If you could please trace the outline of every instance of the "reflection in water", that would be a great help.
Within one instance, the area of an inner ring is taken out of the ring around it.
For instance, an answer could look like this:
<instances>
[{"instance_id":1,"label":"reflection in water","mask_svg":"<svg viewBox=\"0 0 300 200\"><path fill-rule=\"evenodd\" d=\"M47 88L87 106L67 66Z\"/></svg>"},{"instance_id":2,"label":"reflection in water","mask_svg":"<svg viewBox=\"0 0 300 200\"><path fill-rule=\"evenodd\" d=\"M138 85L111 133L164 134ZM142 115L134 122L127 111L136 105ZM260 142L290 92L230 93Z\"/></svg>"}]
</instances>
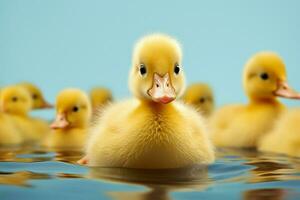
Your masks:
<instances>
[{"instance_id":1,"label":"reflection in water","mask_svg":"<svg viewBox=\"0 0 300 200\"><path fill-rule=\"evenodd\" d=\"M170 192L181 190L186 190L197 189L198 192L208 187L212 182L209 178L207 168L206 166L198 166L198 167L182 169L175 169L153 170L130 169L114 168L91 168L88 176L89 178L105 180L107 181L124 183L129 184L135 184L144 186L148 188L145 192L123 192L119 191L109 192L106 194L116 200L126 199L124 200L150 200L154 199L161 200L167 200L171 199Z\"/></svg>"},{"instance_id":2,"label":"reflection in water","mask_svg":"<svg viewBox=\"0 0 300 200\"><path fill-rule=\"evenodd\" d=\"M254 190L250 190L243 193L243 199L246 200L281 200L285 199L285 195L289 192L287 190L281 189L256 189Z\"/></svg>"},{"instance_id":3,"label":"reflection in water","mask_svg":"<svg viewBox=\"0 0 300 200\"><path fill-rule=\"evenodd\" d=\"M18 148L0 148L0 193L1 191L1 185L26 187L35 190L40 187L34 187L41 183L33 180L40 180L59 181L63 179L76 183L76 180L87 182L95 182L101 184L98 189L105 194L106 198L118 200L170 200L179 193L187 194L192 191L198 194L206 194L208 198L216 191L222 191L224 188L230 188L229 190L224 189L224 191L233 194L240 193L244 199L284 199L292 194L295 199L300 199L299 187L300 181L300 159L273 154L264 154L251 150L219 149L217 152L217 162L209 167L200 166L188 169L150 170L125 169L117 168L88 168L75 164L84 154L76 149L43 149L36 147L27 147ZM110 182L116 182L127 186L127 188L133 185L143 186L144 189L138 191L109 187L110 189L103 191L103 184L108 186ZM95 190L95 196L99 195L99 191ZM51 183L49 188L51 191Z\"/></svg>"}]
</instances>

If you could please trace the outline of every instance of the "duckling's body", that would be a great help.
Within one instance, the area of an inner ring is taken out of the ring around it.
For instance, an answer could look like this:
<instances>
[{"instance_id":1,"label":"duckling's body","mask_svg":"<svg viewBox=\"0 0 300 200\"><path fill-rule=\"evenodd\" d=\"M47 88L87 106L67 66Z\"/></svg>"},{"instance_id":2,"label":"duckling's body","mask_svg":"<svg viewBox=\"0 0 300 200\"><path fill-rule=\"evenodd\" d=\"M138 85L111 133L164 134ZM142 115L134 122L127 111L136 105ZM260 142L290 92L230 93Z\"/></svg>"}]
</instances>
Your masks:
<instances>
[{"instance_id":1,"label":"duckling's body","mask_svg":"<svg viewBox=\"0 0 300 200\"><path fill-rule=\"evenodd\" d=\"M208 84L202 83L195 83L190 85L189 85L185 93L182 98L184 102L191 105L197 109L202 115L206 117L210 117L214 110L214 96L211 88Z\"/></svg>"},{"instance_id":2,"label":"duckling's body","mask_svg":"<svg viewBox=\"0 0 300 200\"><path fill-rule=\"evenodd\" d=\"M216 117L212 119L214 124L212 131L213 135L213 141L216 146L224 147L251 148L256 147L257 143L261 137L268 131L272 128L277 118L282 112L284 110L284 106L280 103L275 101L276 102L259 102L251 103L247 105L233 105L222 108L216 113Z\"/></svg>"},{"instance_id":3,"label":"duckling's body","mask_svg":"<svg viewBox=\"0 0 300 200\"><path fill-rule=\"evenodd\" d=\"M0 113L0 146L9 145L17 145L22 143L23 141L19 131L16 128L13 123L12 119L7 115L3 113Z\"/></svg>"},{"instance_id":4,"label":"duckling's body","mask_svg":"<svg viewBox=\"0 0 300 200\"><path fill-rule=\"evenodd\" d=\"M225 147L255 148L262 137L264 135L273 128L274 123L285 109L284 105L277 100L277 96L289 98L299 98L300 96L293 91L286 83L286 78L285 65L278 55L271 52L260 52L252 57L246 64L244 72L244 88L250 100L248 104L244 105L236 105L226 106L217 111L212 117L211 122L211 127L212 140L216 146Z\"/></svg>"},{"instance_id":5,"label":"duckling's body","mask_svg":"<svg viewBox=\"0 0 300 200\"><path fill-rule=\"evenodd\" d=\"M28 113L31 108L32 101L31 100L30 96L26 90L19 86L9 86L2 89L0 100L1 102L2 110L12 119L15 126L21 134L22 138L25 143L37 142L38 141L42 138L44 134L39 132L35 126L34 127L34 122L31 117L28 116Z\"/></svg>"},{"instance_id":6,"label":"duckling's body","mask_svg":"<svg viewBox=\"0 0 300 200\"><path fill-rule=\"evenodd\" d=\"M86 94L80 90L76 89L65 89L59 93L57 97L56 108L57 113L56 116L56 120L51 124L52 130L47 136L43 142L42 145L46 147L53 148L73 148L82 149L86 141L89 122L91 111L89 100Z\"/></svg>"},{"instance_id":7,"label":"duckling's body","mask_svg":"<svg viewBox=\"0 0 300 200\"><path fill-rule=\"evenodd\" d=\"M168 36L160 35L153 35L144 38L137 44L133 58L133 64L130 76L130 87L133 93L138 98L111 105L104 110L88 141L86 159L89 165L94 166L137 168L175 168L184 167L197 164L207 164L214 161L214 152L201 118L198 113L188 106L177 102L172 102L177 96L183 94L184 82L184 76L180 66L181 60L181 53L180 48L176 41Z\"/></svg>"},{"instance_id":8,"label":"duckling's body","mask_svg":"<svg viewBox=\"0 0 300 200\"><path fill-rule=\"evenodd\" d=\"M259 143L259 145L258 149L261 151L271 152L278 153L286 154L290 156L295 156L300 157L300 134L299 136L300 130L300 108L295 108L297 109L292 109L288 111L286 111L278 121L274 129L269 133L265 135Z\"/></svg>"},{"instance_id":9,"label":"duckling's body","mask_svg":"<svg viewBox=\"0 0 300 200\"><path fill-rule=\"evenodd\" d=\"M96 165L135 168L175 168L187 166L197 163L209 163L213 161L213 151L206 134L202 118L191 108L185 106L178 102L166 105L158 105L154 103L135 100L131 100L122 102L108 108L103 114L104 115L97 129L92 134L88 148L88 158L90 158L90 165Z\"/></svg>"}]
</instances>

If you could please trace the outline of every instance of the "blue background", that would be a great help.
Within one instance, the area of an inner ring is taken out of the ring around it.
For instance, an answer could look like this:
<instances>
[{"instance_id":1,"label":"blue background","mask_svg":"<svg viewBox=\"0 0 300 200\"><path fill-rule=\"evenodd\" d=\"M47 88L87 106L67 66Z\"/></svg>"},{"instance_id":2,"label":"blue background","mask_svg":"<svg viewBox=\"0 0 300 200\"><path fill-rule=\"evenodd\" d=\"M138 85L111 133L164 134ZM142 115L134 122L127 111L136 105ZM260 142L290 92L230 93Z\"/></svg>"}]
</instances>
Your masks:
<instances>
[{"instance_id":1,"label":"blue background","mask_svg":"<svg viewBox=\"0 0 300 200\"><path fill-rule=\"evenodd\" d=\"M87 90L96 85L109 87L118 99L130 96L127 84L127 76L131 61L132 48L136 40L146 34L157 32L167 33L175 37L182 43L184 55L184 65L188 83L202 81L210 83L215 91L218 105L237 102L247 102L241 84L241 75L244 63L255 52L263 50L271 50L277 52L284 58L288 71L288 77L291 85L300 91L300 82L299 78L300 66L299 62L300 54L300 1L295 0L285 1L274 0L228 1L163 1L159 0L145 1L99 1L53 0L49 1L31 0L0 0L0 85L3 86L25 80L33 82L41 87L49 101L54 102L57 92L66 87L77 87ZM284 101L290 105L299 105L299 102Z\"/></svg>"}]
</instances>

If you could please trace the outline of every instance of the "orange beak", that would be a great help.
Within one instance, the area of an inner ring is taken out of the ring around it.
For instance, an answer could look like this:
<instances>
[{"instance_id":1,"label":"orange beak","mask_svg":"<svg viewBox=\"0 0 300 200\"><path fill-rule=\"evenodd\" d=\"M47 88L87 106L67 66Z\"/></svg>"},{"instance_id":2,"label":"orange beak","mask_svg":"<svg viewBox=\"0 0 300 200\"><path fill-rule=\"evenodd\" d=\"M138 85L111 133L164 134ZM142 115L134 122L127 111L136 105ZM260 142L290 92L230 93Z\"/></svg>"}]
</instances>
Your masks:
<instances>
[{"instance_id":1,"label":"orange beak","mask_svg":"<svg viewBox=\"0 0 300 200\"><path fill-rule=\"evenodd\" d=\"M41 107L39 108L44 109L49 109L55 107L53 105L45 101L44 101Z\"/></svg>"},{"instance_id":2,"label":"orange beak","mask_svg":"<svg viewBox=\"0 0 300 200\"><path fill-rule=\"evenodd\" d=\"M288 82L279 82L278 85L278 89L275 91L274 92L275 95L279 97L287 98L292 99L300 99L300 93L297 92L290 87L287 83Z\"/></svg>"},{"instance_id":3,"label":"orange beak","mask_svg":"<svg viewBox=\"0 0 300 200\"><path fill-rule=\"evenodd\" d=\"M61 113L57 115L55 121L49 126L53 129L62 129L67 127L71 124L67 121L66 114L62 113Z\"/></svg>"},{"instance_id":4,"label":"orange beak","mask_svg":"<svg viewBox=\"0 0 300 200\"><path fill-rule=\"evenodd\" d=\"M151 97L154 102L156 102L166 104L172 102L176 97L175 90L170 81L169 75L168 73L166 74L162 77L156 73L154 73L153 82L153 86L148 91L149 96Z\"/></svg>"}]
</instances>

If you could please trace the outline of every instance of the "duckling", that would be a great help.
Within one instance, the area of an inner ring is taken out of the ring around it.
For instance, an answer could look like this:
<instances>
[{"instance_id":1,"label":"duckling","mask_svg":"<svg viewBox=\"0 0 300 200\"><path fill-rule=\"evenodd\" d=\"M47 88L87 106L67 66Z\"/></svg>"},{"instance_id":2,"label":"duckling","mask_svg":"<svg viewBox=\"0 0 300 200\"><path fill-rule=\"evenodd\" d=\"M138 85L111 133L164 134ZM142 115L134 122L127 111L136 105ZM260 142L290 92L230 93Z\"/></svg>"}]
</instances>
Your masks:
<instances>
[{"instance_id":1,"label":"duckling","mask_svg":"<svg viewBox=\"0 0 300 200\"><path fill-rule=\"evenodd\" d=\"M82 148L84 145L86 140L89 121L91 114L91 108L90 103L88 97L85 93L78 89L69 88L62 91L58 94L56 102L56 117L55 121L50 125L53 130L45 139L42 145L47 147L54 148Z\"/></svg>"},{"instance_id":2,"label":"duckling","mask_svg":"<svg viewBox=\"0 0 300 200\"><path fill-rule=\"evenodd\" d=\"M53 105L52 105L46 101L43 95L41 90L38 87L31 83L27 82L22 82L24 83L19 83L19 85L25 88L29 93L31 97L33 102L32 105L32 109L38 109L53 108Z\"/></svg>"},{"instance_id":3,"label":"duckling","mask_svg":"<svg viewBox=\"0 0 300 200\"><path fill-rule=\"evenodd\" d=\"M300 129L300 108L297 108L286 111L278 121L274 129L264 136L259 143L258 148L261 151L271 152L278 153L287 154L285 155L300 157L300 135L299 137Z\"/></svg>"},{"instance_id":4,"label":"duckling","mask_svg":"<svg viewBox=\"0 0 300 200\"><path fill-rule=\"evenodd\" d=\"M2 89L0 99L1 110L9 115L13 121L13 122L22 135L23 141L26 142L35 142L42 138L43 134L38 132L34 126L34 123L32 119L28 116L28 112L29 112L32 106L32 101L29 94L26 90L19 86L9 86Z\"/></svg>"},{"instance_id":5,"label":"duckling","mask_svg":"<svg viewBox=\"0 0 300 200\"><path fill-rule=\"evenodd\" d=\"M98 108L101 108L106 105L113 100L112 93L106 88L98 87L94 87L90 92L90 97L93 110L98 110Z\"/></svg>"},{"instance_id":6,"label":"duckling","mask_svg":"<svg viewBox=\"0 0 300 200\"><path fill-rule=\"evenodd\" d=\"M299 99L300 95L289 87L286 81L286 69L282 59L276 54L272 52L259 52L252 57L245 65L243 77L243 82L244 88L249 99L249 103L246 105L236 105L226 106L217 111L211 119L211 132L213 141L216 146L227 147L250 148L256 148L258 142L264 134L271 130L276 120L285 109L284 105L278 101L277 97L282 97L286 98Z\"/></svg>"},{"instance_id":7,"label":"duckling","mask_svg":"<svg viewBox=\"0 0 300 200\"><path fill-rule=\"evenodd\" d=\"M19 131L16 128L13 123L11 118L7 115L6 114L1 112L0 115L0 146L13 145L17 145L22 143L22 141L23 141ZM2 108L3 107L0 107L0 111Z\"/></svg>"},{"instance_id":8,"label":"duckling","mask_svg":"<svg viewBox=\"0 0 300 200\"><path fill-rule=\"evenodd\" d=\"M53 108L53 105L52 105L46 101L43 95L41 90L38 87L31 83L27 82L22 82L24 83L19 83L19 85L26 89L29 93L32 99L32 108L33 110L42 109L46 109ZM32 118L34 125L37 129L40 132L45 134L49 132L50 131L49 124L48 122L42 119L36 118Z\"/></svg>"},{"instance_id":9,"label":"duckling","mask_svg":"<svg viewBox=\"0 0 300 200\"><path fill-rule=\"evenodd\" d=\"M202 115L208 118L212 113L214 109L214 96L211 88L208 84L202 83L194 83L189 86L186 90L185 94L183 96L183 100L185 103L193 105Z\"/></svg>"},{"instance_id":10,"label":"duckling","mask_svg":"<svg viewBox=\"0 0 300 200\"><path fill-rule=\"evenodd\" d=\"M214 162L214 152L201 116L192 108L179 102L174 101L176 98L181 96L184 91L185 78L181 64L181 49L177 41L169 36L161 34L153 34L143 38L137 43L135 47L129 81L130 88L135 97L134 99L122 101L111 105L105 108L101 117L93 129L87 143L86 152L86 157L79 162L94 166L118 167L131 168L149 168L153 169L166 168L177 168L189 166L197 164L206 164Z\"/></svg>"}]
</instances>

